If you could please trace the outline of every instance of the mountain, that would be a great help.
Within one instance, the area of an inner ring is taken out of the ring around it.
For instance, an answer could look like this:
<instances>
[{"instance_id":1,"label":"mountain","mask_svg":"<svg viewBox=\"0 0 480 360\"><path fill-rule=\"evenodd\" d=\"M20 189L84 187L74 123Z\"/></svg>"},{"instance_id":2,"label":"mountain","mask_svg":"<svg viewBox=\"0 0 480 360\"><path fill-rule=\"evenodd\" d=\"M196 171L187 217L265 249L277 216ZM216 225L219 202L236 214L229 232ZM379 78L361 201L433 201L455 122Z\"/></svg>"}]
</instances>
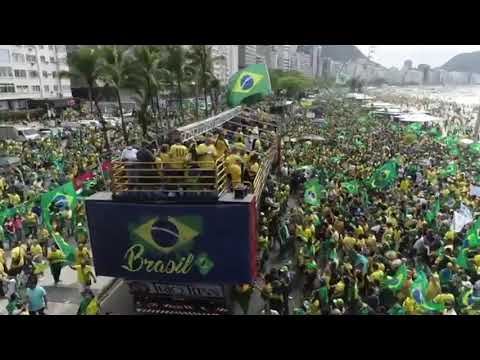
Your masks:
<instances>
[{"instance_id":1,"label":"mountain","mask_svg":"<svg viewBox=\"0 0 480 360\"><path fill-rule=\"evenodd\" d=\"M475 52L467 53L463 53L455 56L449 60L446 64L444 64L441 68L447 71L469 72L476 73L480 73L480 50Z\"/></svg>"},{"instance_id":2,"label":"mountain","mask_svg":"<svg viewBox=\"0 0 480 360\"><path fill-rule=\"evenodd\" d=\"M322 48L321 56L324 57L330 58L335 61L344 62L351 60L362 59L368 59L356 46L352 45L323 45Z\"/></svg>"}]
</instances>

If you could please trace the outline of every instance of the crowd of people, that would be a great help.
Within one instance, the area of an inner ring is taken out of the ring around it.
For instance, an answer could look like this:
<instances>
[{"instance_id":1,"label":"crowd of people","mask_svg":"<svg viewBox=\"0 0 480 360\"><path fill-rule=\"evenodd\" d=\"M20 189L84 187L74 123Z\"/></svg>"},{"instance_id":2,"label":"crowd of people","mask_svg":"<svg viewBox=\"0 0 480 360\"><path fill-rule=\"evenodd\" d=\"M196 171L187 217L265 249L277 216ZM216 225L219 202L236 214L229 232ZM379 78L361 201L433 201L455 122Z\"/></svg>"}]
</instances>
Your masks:
<instances>
[{"instance_id":1,"label":"crowd of people","mask_svg":"<svg viewBox=\"0 0 480 360\"><path fill-rule=\"evenodd\" d=\"M139 190L162 191L170 197L181 196L185 192L197 194L203 191L217 190L217 181L224 173L229 192L244 186L252 188L254 180L260 169L260 164L274 140L275 126L262 112L250 114L253 119L243 118L238 118L234 124L227 123L222 127L196 137L190 141L182 142L179 131L172 131L164 143L152 142L144 142L139 150L132 144L123 149L120 156L122 162L118 168L114 169L115 178L120 191L131 190ZM257 123L256 119L261 117L263 121Z\"/></svg>"},{"instance_id":2,"label":"crowd of people","mask_svg":"<svg viewBox=\"0 0 480 360\"><path fill-rule=\"evenodd\" d=\"M62 134L53 135L43 140L26 142L2 141L0 145L0 152L4 158L19 159L11 164L7 164L1 168L0 185L0 295L8 300L7 310L9 314L43 314L48 308L46 289L39 285L40 281L47 282L46 275L48 267L53 280L53 286L57 286L61 281L62 268L69 266L76 271L82 300L89 303L81 309L84 314L90 302L89 312L97 312L95 296L90 288L92 281L96 281L92 265L92 256L89 249L85 210L83 201L78 201L75 207L70 207L64 197L56 199L48 208L49 220L45 219L45 209L42 208L41 199L44 194L62 185L71 181L86 195L104 187L106 182L102 175L100 163L103 145L101 136L92 129L79 133ZM67 261L64 253L58 246L54 236L61 236L76 249L76 257L74 261ZM88 181L77 182L80 176L87 172L91 174Z\"/></svg>"},{"instance_id":3,"label":"crowd of people","mask_svg":"<svg viewBox=\"0 0 480 360\"><path fill-rule=\"evenodd\" d=\"M470 104L459 103L451 100L446 100L439 98L435 98L424 96L417 96L393 93L381 93L376 97L378 100L396 104L403 110L408 111L423 111L431 114L444 120L442 124L446 132L450 133L457 132L461 134L471 134L477 118L478 112L478 106Z\"/></svg>"},{"instance_id":4,"label":"crowd of people","mask_svg":"<svg viewBox=\"0 0 480 360\"><path fill-rule=\"evenodd\" d=\"M480 226L475 217L480 200L475 190L479 180L480 153L477 145L463 146L454 132L443 138L439 127L416 125L406 126L368 114L360 106L338 100L327 105L325 123L315 123L302 117L290 122L282 146L281 175L272 177L270 187L275 191L263 201L259 242L260 273L261 283L234 287L234 297L247 314L253 293L257 291L266 306L262 313L310 315L345 315L380 314L400 315L441 314L445 315L480 314L480 242L477 234ZM319 141L300 141L303 136L317 136Z\"/></svg>"}]
</instances>

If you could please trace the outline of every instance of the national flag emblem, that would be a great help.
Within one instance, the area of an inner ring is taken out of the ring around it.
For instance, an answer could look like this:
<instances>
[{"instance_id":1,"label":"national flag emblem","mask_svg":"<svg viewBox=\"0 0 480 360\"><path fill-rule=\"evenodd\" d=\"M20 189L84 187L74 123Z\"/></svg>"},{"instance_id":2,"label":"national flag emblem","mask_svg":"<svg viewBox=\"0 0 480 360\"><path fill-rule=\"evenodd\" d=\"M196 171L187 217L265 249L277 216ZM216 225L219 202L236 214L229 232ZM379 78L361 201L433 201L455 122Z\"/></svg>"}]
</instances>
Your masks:
<instances>
[{"instance_id":1,"label":"national flag emblem","mask_svg":"<svg viewBox=\"0 0 480 360\"><path fill-rule=\"evenodd\" d=\"M244 72L238 79L232 90L232 92L248 93L254 86L264 78L264 76L260 74L256 74L251 72Z\"/></svg>"}]
</instances>

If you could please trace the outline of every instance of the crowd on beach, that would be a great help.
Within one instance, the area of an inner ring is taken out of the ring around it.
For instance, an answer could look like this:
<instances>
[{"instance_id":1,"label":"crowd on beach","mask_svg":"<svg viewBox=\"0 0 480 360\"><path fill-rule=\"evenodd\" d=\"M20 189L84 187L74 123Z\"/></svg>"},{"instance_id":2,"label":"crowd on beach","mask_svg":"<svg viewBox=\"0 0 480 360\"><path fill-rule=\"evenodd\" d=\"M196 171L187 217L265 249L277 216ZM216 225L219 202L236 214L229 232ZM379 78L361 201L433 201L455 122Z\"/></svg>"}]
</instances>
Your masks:
<instances>
[{"instance_id":1,"label":"crowd on beach","mask_svg":"<svg viewBox=\"0 0 480 360\"><path fill-rule=\"evenodd\" d=\"M325 120L321 125L301 117L289 122L282 149L282 174L271 178L270 191L262 207L260 237L260 284L236 286L234 297L246 314L254 292L258 291L265 304L263 314L342 315L381 314L398 315L440 314L480 314L480 245L478 234L477 208L480 203L475 189L478 182L480 150L477 144L463 146L454 132L443 138L437 126L405 125L376 118L358 106L340 100L327 106ZM264 267L270 257L276 265ZM314 140L300 141L305 135ZM299 294L294 296L296 286Z\"/></svg>"}]
</instances>

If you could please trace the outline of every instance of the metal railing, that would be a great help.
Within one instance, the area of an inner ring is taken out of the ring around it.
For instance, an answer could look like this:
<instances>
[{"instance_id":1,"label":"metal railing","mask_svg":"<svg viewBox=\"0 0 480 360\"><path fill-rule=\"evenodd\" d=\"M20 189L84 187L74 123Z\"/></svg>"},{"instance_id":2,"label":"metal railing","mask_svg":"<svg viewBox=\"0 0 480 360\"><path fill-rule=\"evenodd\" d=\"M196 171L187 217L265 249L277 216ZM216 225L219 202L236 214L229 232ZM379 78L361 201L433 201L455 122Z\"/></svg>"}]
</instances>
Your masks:
<instances>
[{"instance_id":1,"label":"metal railing","mask_svg":"<svg viewBox=\"0 0 480 360\"><path fill-rule=\"evenodd\" d=\"M228 121L237 116L241 113L241 107L236 107L209 118L181 127L177 129L181 134L181 138L183 142L191 140L200 135L213 130L220 127Z\"/></svg>"},{"instance_id":2,"label":"metal railing","mask_svg":"<svg viewBox=\"0 0 480 360\"><path fill-rule=\"evenodd\" d=\"M111 188L114 195L129 192L158 192L161 198L162 193L166 196L170 194L185 196L188 195L211 195L217 197L221 196L227 189L227 178L223 156L215 161L173 161L151 162L142 162L112 161L112 183Z\"/></svg>"},{"instance_id":3,"label":"metal railing","mask_svg":"<svg viewBox=\"0 0 480 360\"><path fill-rule=\"evenodd\" d=\"M271 147L263 160L261 164L260 169L255 178L253 182L253 192L258 202L260 198L271 170L275 155L276 150L275 147Z\"/></svg>"}]
</instances>

